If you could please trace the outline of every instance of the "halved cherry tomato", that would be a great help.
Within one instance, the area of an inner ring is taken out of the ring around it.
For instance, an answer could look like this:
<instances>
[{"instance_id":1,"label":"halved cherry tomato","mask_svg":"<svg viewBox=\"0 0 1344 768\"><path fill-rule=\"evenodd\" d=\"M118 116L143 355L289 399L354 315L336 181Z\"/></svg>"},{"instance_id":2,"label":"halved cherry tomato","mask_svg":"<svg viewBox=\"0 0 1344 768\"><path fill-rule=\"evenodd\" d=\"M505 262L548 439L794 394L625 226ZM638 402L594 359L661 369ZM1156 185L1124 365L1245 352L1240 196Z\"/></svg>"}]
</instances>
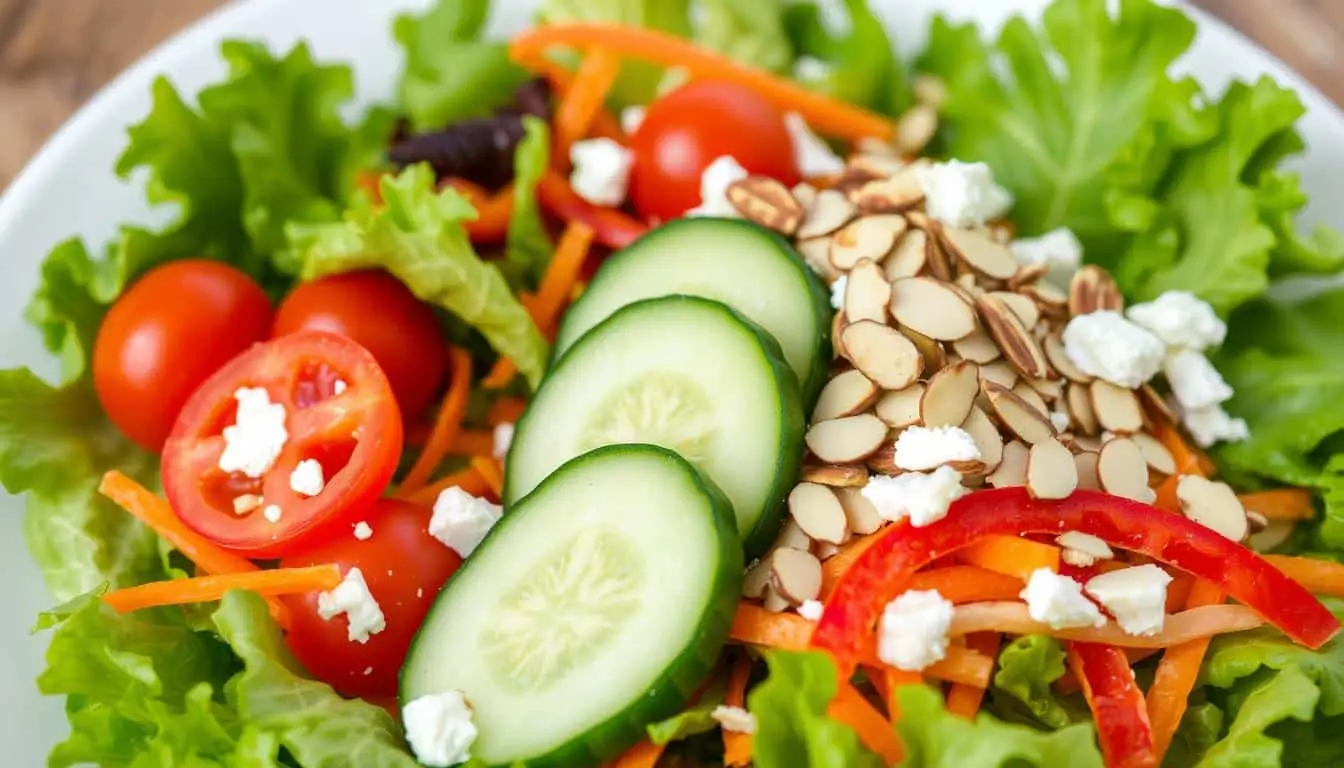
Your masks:
<instances>
[{"instance_id":1,"label":"halved cherry tomato","mask_svg":"<svg viewBox=\"0 0 1344 768\"><path fill-rule=\"evenodd\" d=\"M733 83L706 80L690 82L652 103L629 145L635 154L630 193L639 214L652 221L665 221L681 215L701 202L700 186L702 173L719 156L730 155L749 172L770 176L790 186L800 177L793 153L793 145L780 109L750 89Z\"/></svg>"},{"instance_id":2,"label":"halved cherry tomato","mask_svg":"<svg viewBox=\"0 0 1344 768\"><path fill-rule=\"evenodd\" d=\"M136 281L115 301L99 328L93 349L92 373L99 400L110 420L128 437L147 450L159 451L190 394L218 367L269 334L273 312L267 295L249 276L227 264L205 260L179 260L154 268Z\"/></svg>"},{"instance_id":3,"label":"halved cherry tomato","mask_svg":"<svg viewBox=\"0 0 1344 768\"><path fill-rule=\"evenodd\" d=\"M393 476L403 445L402 420L387 379L370 353L345 336L317 331L304 331L255 345L223 366L194 393L182 411L163 451L162 472L166 496L185 524L226 549L255 558L282 556L327 538L347 524L368 514ZM226 444L222 431L237 420L236 392L243 388L265 388L271 402L285 406L287 439L274 465L258 479L218 467ZM304 459L315 459L322 467L326 485L313 497L301 495L291 487L291 472ZM246 495L261 497L261 504L236 512L235 500ZM279 508L279 518L268 520L264 510L273 504Z\"/></svg>"},{"instance_id":4,"label":"halved cherry tomato","mask_svg":"<svg viewBox=\"0 0 1344 768\"><path fill-rule=\"evenodd\" d=\"M321 330L346 335L369 351L385 373L403 413L410 419L422 413L438 394L448 367L447 344L434 312L397 279L382 271L359 271L323 278L300 284L282 302L275 317L274 335L279 336L303 330Z\"/></svg>"},{"instance_id":5,"label":"halved cherry tomato","mask_svg":"<svg viewBox=\"0 0 1344 768\"><path fill-rule=\"evenodd\" d=\"M387 499L380 501L365 520L373 532L367 540L356 539L353 527L344 527L342 535L317 548L309 549L280 561L283 568L336 563L344 574L351 568L358 568L384 615L386 627L362 644L348 639L348 621L341 615L325 621L317 613L317 593L287 598L291 611L287 643L297 658L313 674L347 696L389 696L397 693L397 676L410 644L443 585L461 564L461 557L428 534L429 509L402 501Z\"/></svg>"}]
</instances>

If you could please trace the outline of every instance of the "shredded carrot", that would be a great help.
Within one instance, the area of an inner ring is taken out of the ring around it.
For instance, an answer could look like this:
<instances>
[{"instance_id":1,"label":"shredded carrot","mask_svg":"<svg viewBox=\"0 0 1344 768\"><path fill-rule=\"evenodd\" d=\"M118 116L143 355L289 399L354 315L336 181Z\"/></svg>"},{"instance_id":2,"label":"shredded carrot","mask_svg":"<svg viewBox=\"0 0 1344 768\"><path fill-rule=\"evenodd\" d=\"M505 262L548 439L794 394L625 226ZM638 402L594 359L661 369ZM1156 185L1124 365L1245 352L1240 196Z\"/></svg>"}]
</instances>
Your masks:
<instances>
[{"instance_id":1,"label":"shredded carrot","mask_svg":"<svg viewBox=\"0 0 1344 768\"><path fill-rule=\"evenodd\" d=\"M1160 764L1186 711L1189 696L1195 685L1211 638L1205 637L1170 647L1165 652L1156 670L1154 680L1147 693L1147 710L1153 734L1154 751ZM1223 592L1211 582L1200 580L1191 589L1185 605L1189 609L1222 604L1225 599Z\"/></svg>"},{"instance_id":2,"label":"shredded carrot","mask_svg":"<svg viewBox=\"0 0 1344 768\"><path fill-rule=\"evenodd\" d=\"M573 86L576 75L558 62L543 56L530 63L529 67L547 79L555 93L564 98ZM589 132L592 136L610 139L624 144L627 137L619 122L611 112L600 105L593 115L592 123L589 127Z\"/></svg>"},{"instance_id":3,"label":"shredded carrot","mask_svg":"<svg viewBox=\"0 0 1344 768\"><path fill-rule=\"evenodd\" d=\"M907 686L923 684L923 677L919 673L897 669L893 667L884 667L885 702L887 709L889 722L894 725L899 719L900 715L898 696L900 689Z\"/></svg>"},{"instance_id":4,"label":"shredded carrot","mask_svg":"<svg viewBox=\"0 0 1344 768\"><path fill-rule=\"evenodd\" d=\"M451 380L448 392L440 408L437 420L426 444L401 484L400 491L402 495L413 493L423 487L446 456L460 428L470 395L472 374L472 359L466 351L456 347L450 347Z\"/></svg>"},{"instance_id":5,"label":"shredded carrot","mask_svg":"<svg viewBox=\"0 0 1344 768\"><path fill-rule=\"evenodd\" d=\"M666 745L657 745L645 738L636 744L611 763L609 768L654 768L665 751Z\"/></svg>"},{"instance_id":6,"label":"shredded carrot","mask_svg":"<svg viewBox=\"0 0 1344 768\"><path fill-rule=\"evenodd\" d=\"M1188 599L1197 579L1188 573L1168 571L1172 579L1168 585L1166 605L1165 610L1169 613L1173 613L1186 606Z\"/></svg>"},{"instance_id":7,"label":"shredded carrot","mask_svg":"<svg viewBox=\"0 0 1344 768\"><path fill-rule=\"evenodd\" d=\"M161 606L191 604L219 600L230 589L244 589L266 596L297 594L334 589L343 580L339 567L333 564L299 568L287 568L205 576L148 583L107 593L101 599L120 613Z\"/></svg>"},{"instance_id":8,"label":"shredded carrot","mask_svg":"<svg viewBox=\"0 0 1344 768\"><path fill-rule=\"evenodd\" d=\"M572 221L568 225L560 240L544 275L533 303L533 316L541 330L547 333L551 331L577 279L591 248L594 236L594 230L582 222Z\"/></svg>"},{"instance_id":9,"label":"shredded carrot","mask_svg":"<svg viewBox=\"0 0 1344 768\"><path fill-rule=\"evenodd\" d=\"M463 469L446 476L411 493L399 492L398 497L411 503L427 506L433 505L443 491L453 487L458 487L467 493L476 496L484 495L490 488L484 477L471 465Z\"/></svg>"},{"instance_id":10,"label":"shredded carrot","mask_svg":"<svg viewBox=\"0 0 1344 768\"><path fill-rule=\"evenodd\" d=\"M858 667L881 701L886 702L887 698L887 688L884 667L873 665L865 664Z\"/></svg>"},{"instance_id":11,"label":"shredded carrot","mask_svg":"<svg viewBox=\"0 0 1344 768\"><path fill-rule=\"evenodd\" d=\"M554 122L556 133L555 165L562 168L567 167L570 146L587 134L620 72L621 60L613 51L600 46L589 48L581 63L571 85L561 99L555 114Z\"/></svg>"},{"instance_id":12,"label":"shredded carrot","mask_svg":"<svg viewBox=\"0 0 1344 768\"><path fill-rule=\"evenodd\" d=\"M537 27L515 38L510 45L510 56L524 66L535 70L545 68L546 51L552 47L605 48L618 55L636 57L662 66L684 68L692 78L724 80L750 88L783 110L798 112L814 129L833 138L855 140L866 137L889 139L895 134L893 121L868 111L854 107L764 71L741 64L674 36L652 30L597 23L580 23Z\"/></svg>"},{"instance_id":13,"label":"shredded carrot","mask_svg":"<svg viewBox=\"0 0 1344 768\"><path fill-rule=\"evenodd\" d=\"M724 748L724 765L734 768L739 768L751 764L754 740L752 734L725 730L722 733ZM727 688L724 701L726 706L745 707L745 691L750 677L751 665L750 658L740 652L735 658L730 669Z\"/></svg>"},{"instance_id":14,"label":"shredded carrot","mask_svg":"<svg viewBox=\"0 0 1344 768\"><path fill-rule=\"evenodd\" d=\"M995 535L987 537L957 552L958 560L992 571L1017 577L1026 580L1033 571L1042 568L1058 572L1060 560L1060 549L1056 546L1014 536Z\"/></svg>"},{"instance_id":15,"label":"shredded carrot","mask_svg":"<svg viewBox=\"0 0 1344 768\"><path fill-rule=\"evenodd\" d=\"M883 758L884 764L893 765L901 761L904 754L903 748L889 721L847 682L840 682L836 695L828 707L827 716L845 723L855 730L861 742Z\"/></svg>"},{"instance_id":16,"label":"shredded carrot","mask_svg":"<svg viewBox=\"0 0 1344 768\"><path fill-rule=\"evenodd\" d=\"M490 389L502 389L509 384L516 373L516 367L511 359L501 356L496 361L481 383L483 387Z\"/></svg>"},{"instance_id":17,"label":"shredded carrot","mask_svg":"<svg viewBox=\"0 0 1344 768\"><path fill-rule=\"evenodd\" d=\"M1256 512L1271 520L1299 521L1312 520L1315 516L1311 492L1300 488L1282 488L1267 491L1239 494L1239 498L1246 510Z\"/></svg>"},{"instance_id":18,"label":"shredded carrot","mask_svg":"<svg viewBox=\"0 0 1344 768\"><path fill-rule=\"evenodd\" d=\"M855 536L848 542L841 546L837 552L822 563L822 587L819 599L825 601L829 596L835 585L867 548L881 538L875 535L870 536Z\"/></svg>"},{"instance_id":19,"label":"shredded carrot","mask_svg":"<svg viewBox=\"0 0 1344 768\"><path fill-rule=\"evenodd\" d=\"M1160 509L1172 512L1179 512L1179 502L1176 495L1176 489L1181 475L1173 474L1164 481L1157 489L1153 505Z\"/></svg>"},{"instance_id":20,"label":"shredded carrot","mask_svg":"<svg viewBox=\"0 0 1344 768\"><path fill-rule=\"evenodd\" d=\"M497 462L492 456L478 456L471 459L470 465L483 480L489 489L494 492L497 498L502 498L503 486L503 478Z\"/></svg>"},{"instance_id":21,"label":"shredded carrot","mask_svg":"<svg viewBox=\"0 0 1344 768\"><path fill-rule=\"evenodd\" d=\"M1314 593L1339 597L1344 597L1344 564L1311 558L1279 555L1264 555L1266 560L1308 590Z\"/></svg>"},{"instance_id":22,"label":"shredded carrot","mask_svg":"<svg viewBox=\"0 0 1344 768\"><path fill-rule=\"evenodd\" d=\"M492 455L494 448L494 438L493 431L487 430L459 429L447 453L451 455L465 456L480 455Z\"/></svg>"},{"instance_id":23,"label":"shredded carrot","mask_svg":"<svg viewBox=\"0 0 1344 768\"><path fill-rule=\"evenodd\" d=\"M492 425L517 422L521 417L527 406L527 402L524 398L512 397L502 397L497 399L491 404L487 417L488 422Z\"/></svg>"},{"instance_id":24,"label":"shredded carrot","mask_svg":"<svg viewBox=\"0 0 1344 768\"><path fill-rule=\"evenodd\" d=\"M470 181L454 177L442 181L441 186L451 186L466 198L476 210L477 215L474 220L463 222L464 228L471 240L476 243L494 243L504 241L514 210L514 192L512 183L492 193Z\"/></svg>"},{"instance_id":25,"label":"shredded carrot","mask_svg":"<svg viewBox=\"0 0 1344 768\"><path fill-rule=\"evenodd\" d=\"M1163 648L1205 637L1257 628L1266 622L1252 610L1242 605L1212 605L1189 609L1166 617L1163 629L1156 634L1142 636L1126 634L1117 624L1110 622L1101 627L1057 629L1031 618L1026 605L1021 603L994 602L958 606L952 623L951 635L956 636L985 631L995 631L1013 635L1044 634L1063 639L1128 648Z\"/></svg>"},{"instance_id":26,"label":"shredded carrot","mask_svg":"<svg viewBox=\"0 0 1344 768\"><path fill-rule=\"evenodd\" d=\"M972 720L981 706L986 689L985 687L962 684L953 684L948 691L946 701L948 712ZM993 631L968 635L966 639L967 646L973 650L992 659L997 657L1001 636Z\"/></svg>"},{"instance_id":27,"label":"shredded carrot","mask_svg":"<svg viewBox=\"0 0 1344 768\"><path fill-rule=\"evenodd\" d=\"M355 187L368 193L375 204L382 204L380 184L385 172L380 170L370 170L360 171L356 176Z\"/></svg>"},{"instance_id":28,"label":"shredded carrot","mask_svg":"<svg viewBox=\"0 0 1344 768\"><path fill-rule=\"evenodd\" d=\"M1154 430L1155 436L1168 450L1175 460L1176 470L1173 476L1177 478L1183 474L1198 474L1202 476L1212 475L1214 468L1211 461L1203 453L1192 447L1184 440L1175 426L1160 420Z\"/></svg>"},{"instance_id":29,"label":"shredded carrot","mask_svg":"<svg viewBox=\"0 0 1344 768\"><path fill-rule=\"evenodd\" d=\"M1024 580L1016 576L1001 573L971 565L952 565L917 572L912 578L908 590L936 590L947 600L955 604L1017 599L1025 586Z\"/></svg>"}]
</instances>

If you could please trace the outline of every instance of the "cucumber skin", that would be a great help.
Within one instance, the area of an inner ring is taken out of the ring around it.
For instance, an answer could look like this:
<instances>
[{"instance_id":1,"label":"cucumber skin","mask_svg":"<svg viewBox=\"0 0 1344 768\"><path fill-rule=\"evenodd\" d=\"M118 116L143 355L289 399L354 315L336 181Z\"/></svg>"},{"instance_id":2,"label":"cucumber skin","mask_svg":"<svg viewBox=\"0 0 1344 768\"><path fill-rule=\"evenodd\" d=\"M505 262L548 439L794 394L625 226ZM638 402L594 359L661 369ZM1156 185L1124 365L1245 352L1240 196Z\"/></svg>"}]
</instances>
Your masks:
<instances>
[{"instance_id":1,"label":"cucumber skin","mask_svg":"<svg viewBox=\"0 0 1344 768\"><path fill-rule=\"evenodd\" d=\"M773 500L764 510L751 531L739 534L747 559L758 557L768 549L778 532L785 509L785 500L800 476L806 416L796 375L785 361L778 343L768 332L736 310L721 302L701 297L675 294L633 302L621 308L588 331L585 336L619 320L624 314L658 302L682 302L709 305L738 321L755 335L763 350L763 362L772 368L780 385L781 406L779 416L780 442L794 450L784 450L776 466L775 479L767 498ZM516 495L511 489L507 467L512 461L512 453L520 443L516 436L524 433L532 413L532 400L517 422L515 436L505 463L506 468L502 498L505 502ZM572 357L565 354L547 373L548 378L564 367ZM574 349L581 343L582 337L569 348Z\"/></svg>"},{"instance_id":2,"label":"cucumber skin","mask_svg":"<svg viewBox=\"0 0 1344 768\"><path fill-rule=\"evenodd\" d=\"M776 232L744 219L719 217L693 217L673 220L647 232L625 248L610 255L588 283L589 289L601 285L604 273L620 271L610 267L617 267L625 260L637 257L641 244L655 243L669 231L710 222L723 226L747 229L773 242L783 255L797 264L806 281L811 305L798 310L809 312L814 316L818 330L818 348L814 357L815 364L804 382L800 380L802 403L809 414L827 380L832 351L830 337L833 315L828 288L788 241ZM558 345L552 345L548 371L553 369L563 355ZM564 318L562 317L557 339L564 338ZM574 306L581 304L588 293L586 289ZM565 351L574 346L577 340L567 347Z\"/></svg>"},{"instance_id":3,"label":"cucumber skin","mask_svg":"<svg viewBox=\"0 0 1344 768\"><path fill-rule=\"evenodd\" d=\"M727 641L740 596L745 564L738 542L734 510L726 495L709 479L674 452L653 444L605 445L567 461L510 508L458 571L465 571L488 548L502 526L513 524L526 512L527 501L544 492L568 470L613 454L650 453L675 466L706 497L720 546L718 563L711 588L713 597L702 614L696 634L683 653L673 659L643 695L603 723L544 754L524 761L529 768L575 768L600 765L619 756L644 737L646 725L675 715L682 710L716 664ZM407 663L403 665L399 685L399 705L404 708L408 704L406 670L426 627L430 625L453 580L440 592L411 644ZM493 764L492 768L509 768L518 762Z\"/></svg>"}]
</instances>

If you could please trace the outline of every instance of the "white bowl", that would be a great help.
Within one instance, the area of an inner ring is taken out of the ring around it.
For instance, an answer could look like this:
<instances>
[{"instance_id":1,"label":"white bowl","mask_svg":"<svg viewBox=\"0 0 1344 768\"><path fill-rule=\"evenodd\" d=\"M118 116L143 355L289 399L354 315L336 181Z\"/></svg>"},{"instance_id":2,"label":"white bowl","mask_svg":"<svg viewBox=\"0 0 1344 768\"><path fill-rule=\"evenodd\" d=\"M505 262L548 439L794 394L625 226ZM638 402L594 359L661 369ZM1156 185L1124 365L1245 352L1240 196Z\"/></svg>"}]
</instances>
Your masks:
<instances>
[{"instance_id":1,"label":"white bowl","mask_svg":"<svg viewBox=\"0 0 1344 768\"><path fill-rule=\"evenodd\" d=\"M91 245L99 245L124 221L152 222L163 218L147 208L138 183L123 183L112 173L113 164L124 142L124 128L148 111L150 82L166 73L184 92L194 92L224 74L216 51L221 40L233 37L257 38L279 49L306 38L319 58L348 61L354 66L359 104L390 100L401 59L390 37L390 21L397 12L422 8L429 0L248 0L231 4L168 41L116 78L58 131L0 200L0 351L3 367L32 363L44 374L54 373L54 364L44 355L35 333L21 322L20 313L35 283L38 263L52 245L72 235L84 236ZM67 732L60 700L39 698L32 681L41 669L46 637L27 635L35 614L50 603L22 542L20 499L0 496L0 678L0 745L6 746L5 765L35 766L44 764L47 750ZM1299 126L1311 150L1299 165L1313 205L1307 216L1344 225L1344 120L1344 114L1282 64L1218 21L1191 9L1201 25L1197 41L1182 65L1215 92L1233 77L1253 78L1264 73L1297 90L1309 110ZM1011 12L1038 13L1045 0L986 1L980 0L872 0L905 52L918 50L935 9L994 28ZM492 30L501 33L525 26L536 0L496 0Z\"/></svg>"}]
</instances>

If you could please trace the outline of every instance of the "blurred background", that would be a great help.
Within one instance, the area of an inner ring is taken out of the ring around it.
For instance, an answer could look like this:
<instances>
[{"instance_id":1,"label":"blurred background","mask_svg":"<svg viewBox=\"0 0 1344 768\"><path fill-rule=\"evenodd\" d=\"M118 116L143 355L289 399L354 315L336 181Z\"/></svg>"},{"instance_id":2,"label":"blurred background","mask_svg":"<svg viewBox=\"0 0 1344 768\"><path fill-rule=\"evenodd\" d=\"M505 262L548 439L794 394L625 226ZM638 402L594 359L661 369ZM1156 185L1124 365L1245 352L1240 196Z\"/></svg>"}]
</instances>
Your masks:
<instances>
[{"instance_id":1,"label":"blurred background","mask_svg":"<svg viewBox=\"0 0 1344 768\"><path fill-rule=\"evenodd\" d=\"M83 101L126 66L171 34L222 5L227 0L0 0L0 138L0 187L1 191L48 137ZM1197 0L1193 3L1218 16L1259 43L1321 89L1337 104L1344 104L1344 0Z\"/></svg>"}]
</instances>

